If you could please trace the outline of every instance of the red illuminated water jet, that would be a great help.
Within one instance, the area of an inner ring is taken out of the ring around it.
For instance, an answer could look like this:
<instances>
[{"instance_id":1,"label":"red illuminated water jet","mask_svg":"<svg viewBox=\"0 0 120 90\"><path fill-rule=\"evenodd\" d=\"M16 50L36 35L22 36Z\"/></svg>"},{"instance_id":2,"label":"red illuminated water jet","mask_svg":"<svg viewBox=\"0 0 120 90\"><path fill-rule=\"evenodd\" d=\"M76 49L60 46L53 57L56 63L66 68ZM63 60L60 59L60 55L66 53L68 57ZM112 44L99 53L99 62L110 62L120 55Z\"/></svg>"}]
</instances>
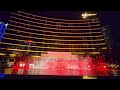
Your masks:
<instances>
[{"instance_id":1,"label":"red illuminated water jet","mask_svg":"<svg viewBox=\"0 0 120 90\"><path fill-rule=\"evenodd\" d=\"M33 56L28 55L24 55L18 58L17 58L16 62L17 60L16 66L20 67L22 64L24 68L31 68L29 67L31 63L33 65L34 63L34 67L32 68L37 69L47 69L62 70L94 70L99 69L103 70L107 69L107 64L104 64L102 61L102 59L100 60L101 62L99 63L95 63L93 59L94 58L92 58L88 56L84 57L80 55L74 55L70 52L49 52L46 54L42 54L41 57L37 63L36 62L35 58L31 57ZM19 63L21 62L25 63L23 64Z\"/></svg>"}]
</instances>

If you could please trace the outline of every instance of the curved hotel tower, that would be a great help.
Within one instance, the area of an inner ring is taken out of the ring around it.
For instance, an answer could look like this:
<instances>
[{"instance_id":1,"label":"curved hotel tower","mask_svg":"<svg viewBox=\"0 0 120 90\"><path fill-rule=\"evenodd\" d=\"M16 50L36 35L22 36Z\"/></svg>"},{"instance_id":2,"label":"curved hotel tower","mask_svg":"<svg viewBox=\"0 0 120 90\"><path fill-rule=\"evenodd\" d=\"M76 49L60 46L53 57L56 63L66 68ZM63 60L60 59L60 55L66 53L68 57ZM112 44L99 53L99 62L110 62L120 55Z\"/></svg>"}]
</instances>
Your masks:
<instances>
[{"instance_id":1,"label":"curved hotel tower","mask_svg":"<svg viewBox=\"0 0 120 90\"><path fill-rule=\"evenodd\" d=\"M16 11L18 12L11 13L11 14L7 29L3 38L1 42L0 43L1 51L3 51L7 50L6 54L18 54L22 53L22 54L27 52L31 54L31 55L35 55L42 56L42 55L50 53L50 52L63 53L62 55L69 53L72 55L83 55L87 53L89 53L89 55L93 55L100 54L99 49L104 49L106 48L106 44L104 38L104 37L100 23L99 18L95 17L97 16L93 16L86 18L84 18L80 20L74 20L60 19L45 17L36 15L21 11Z\"/></svg>"}]
</instances>

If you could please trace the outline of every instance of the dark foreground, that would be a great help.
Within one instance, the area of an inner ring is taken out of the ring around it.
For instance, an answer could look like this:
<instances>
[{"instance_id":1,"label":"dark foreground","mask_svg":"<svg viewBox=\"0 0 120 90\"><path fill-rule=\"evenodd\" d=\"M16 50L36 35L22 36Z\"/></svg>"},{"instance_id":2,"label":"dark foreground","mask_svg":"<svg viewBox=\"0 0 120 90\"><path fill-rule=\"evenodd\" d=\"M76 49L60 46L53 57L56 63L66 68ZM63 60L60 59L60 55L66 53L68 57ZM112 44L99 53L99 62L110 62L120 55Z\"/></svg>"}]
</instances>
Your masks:
<instances>
[{"instance_id":1,"label":"dark foreground","mask_svg":"<svg viewBox=\"0 0 120 90\"><path fill-rule=\"evenodd\" d=\"M0 68L0 79L120 79L120 70L114 70L116 69L108 70L102 70L98 71L90 70L47 70L31 69L26 69L18 68L20 69L6 68Z\"/></svg>"},{"instance_id":2,"label":"dark foreground","mask_svg":"<svg viewBox=\"0 0 120 90\"><path fill-rule=\"evenodd\" d=\"M91 76L90 77L84 76L63 76L49 75L6 75L2 77L0 77L0 79L120 79L120 76L115 76L117 77L111 76L95 76L97 77ZM87 78L84 78L85 77Z\"/></svg>"}]
</instances>

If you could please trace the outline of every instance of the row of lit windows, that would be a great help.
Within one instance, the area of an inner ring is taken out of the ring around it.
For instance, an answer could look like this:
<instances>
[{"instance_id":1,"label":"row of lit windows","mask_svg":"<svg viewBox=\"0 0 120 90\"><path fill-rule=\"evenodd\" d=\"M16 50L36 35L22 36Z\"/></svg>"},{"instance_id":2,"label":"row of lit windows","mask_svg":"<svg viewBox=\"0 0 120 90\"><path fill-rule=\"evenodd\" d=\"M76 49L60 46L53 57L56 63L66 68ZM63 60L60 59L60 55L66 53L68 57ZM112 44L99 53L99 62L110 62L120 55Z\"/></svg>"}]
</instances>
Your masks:
<instances>
[{"instance_id":1,"label":"row of lit windows","mask_svg":"<svg viewBox=\"0 0 120 90\"><path fill-rule=\"evenodd\" d=\"M80 45L82 46L78 45L50 45L44 44L39 46L25 45L21 44L23 45L14 44L6 43L2 43L1 46L1 48L6 48L17 49L15 48L20 49L24 49L29 48L37 50L37 49L41 50L43 47L43 49L47 48L52 49L62 48L63 49L67 48L72 49L70 48L75 49L75 48L78 49L84 48L83 49L87 48L90 49L97 48L100 46L86 45ZM105 45L101 45L100 47L105 47Z\"/></svg>"},{"instance_id":2,"label":"row of lit windows","mask_svg":"<svg viewBox=\"0 0 120 90\"><path fill-rule=\"evenodd\" d=\"M83 38L82 40L78 39L80 40L75 40L67 39L69 40L62 39L64 40L60 39L48 39L44 38L44 40L43 38L41 42L39 40L38 42L34 41L32 42L36 43L40 43L43 41L47 41L51 42L54 41L67 42L82 42L80 41L84 42L91 41L89 42L93 41L91 42L97 41L95 42L100 41L104 41L104 39L94 39L96 40L85 39ZM23 38L23 40L20 39L22 38L18 39L14 38L16 39L12 38L8 37L10 38L6 37L2 38L5 39L11 40L24 41L28 41L24 39L26 38Z\"/></svg>"},{"instance_id":3,"label":"row of lit windows","mask_svg":"<svg viewBox=\"0 0 120 90\"><path fill-rule=\"evenodd\" d=\"M19 41L15 40L15 41L9 39L9 41L6 40L8 44L9 43L18 44L23 45L27 45L31 44L31 46L36 46L49 45L63 46L72 46L70 45L77 46L87 46L94 45L92 46L96 45L101 46L99 45L104 45L106 44L102 42L94 43L96 42L91 42L87 43L89 42L84 43L86 42L80 43L72 43L74 42L70 43L58 42L40 42L36 43L36 42L22 41L23 42ZM4 41L5 43L5 40ZM91 45L91 43L92 43L92 44Z\"/></svg>"},{"instance_id":4,"label":"row of lit windows","mask_svg":"<svg viewBox=\"0 0 120 90\"><path fill-rule=\"evenodd\" d=\"M53 34L49 33L43 33L37 34L39 33L34 33L22 31L12 29L8 29L6 33L11 33L12 31L12 34L23 35L24 36L28 36L32 35L32 37L38 37L38 38L47 36L48 38L48 36L55 37L60 37L58 36L62 37L61 36L71 37L74 36L72 37L76 36L74 37L79 36L79 37L82 36L80 37L85 36L85 37L88 36L95 36L104 35L101 33L95 33L97 32L90 33L92 32L84 33L79 33L79 32L75 34L74 33L72 34L63 33L59 34L58 33L56 34L55 34L51 33Z\"/></svg>"},{"instance_id":5,"label":"row of lit windows","mask_svg":"<svg viewBox=\"0 0 120 90\"><path fill-rule=\"evenodd\" d=\"M24 44L26 43L28 46L28 43L32 43L32 45L34 45L38 44L38 46L41 44L46 44L59 45L88 45L92 43L90 42L94 43L91 45L96 44L94 45L98 44L99 45L103 43L104 45L104 40L94 42L96 41L92 40L94 41L90 40L92 41L88 40L83 40L85 41L81 40L80 42L80 39L78 43L76 40L76 44L74 41L70 41L69 39L69 42L63 41L56 41L58 40L54 41L44 40L38 42L34 41L30 40L32 41L28 40L23 40L8 38L4 37L3 40L5 42L13 43ZM84 44L85 43L87 44Z\"/></svg>"},{"instance_id":6,"label":"row of lit windows","mask_svg":"<svg viewBox=\"0 0 120 90\"><path fill-rule=\"evenodd\" d=\"M19 11L17 13L19 13L19 15L21 15L24 14L24 17L25 15L28 15L25 17L30 16L31 19L32 17L36 17L34 18L35 19L35 18L44 19L49 21L52 20L52 21L86 21L87 20L88 21L88 20L93 20L93 19L86 19L86 20L67 20L67 19L55 19L55 18L48 18L48 17L38 16L39 15L29 14L30 13L22 12L22 11ZM94 19L94 20L98 20L98 18ZM31 17L32 16L32 17Z\"/></svg>"},{"instance_id":7,"label":"row of lit windows","mask_svg":"<svg viewBox=\"0 0 120 90\"><path fill-rule=\"evenodd\" d=\"M21 25L25 25L25 26L33 26L34 25L34 26L40 26L42 28L42 25L43 27L48 27L48 28L51 27L51 28L54 28L57 27L58 28L62 27L62 28L69 28L70 27L70 28L82 28L82 27L92 27L92 28L96 28L97 26L100 26L99 24L94 24L93 26L91 23L90 25L81 25L81 24L78 24L79 26L74 26L74 25L71 26L68 24L65 25L65 24L61 24L61 25L60 24L46 24L46 23L27 24L28 22L32 22L35 23L36 22L25 20L24 19L19 19L19 20L23 20L18 22L18 21L15 20L9 20L10 21L10 23L12 22L12 23L15 23L15 24L21 24ZM28 21L28 22L23 22L23 21ZM22 22L22 23L21 22ZM44 26L43 25L44 25ZM49 25L49 26L48 26Z\"/></svg>"},{"instance_id":8,"label":"row of lit windows","mask_svg":"<svg viewBox=\"0 0 120 90\"><path fill-rule=\"evenodd\" d=\"M93 30L94 31L94 30L101 30L101 28L96 28L96 29L58 29L58 28L55 28L55 29L49 28L50 29L52 30L55 31L55 32L58 31L58 32L61 31L62 32L61 30L66 31L67 30L67 31L75 31L75 30L78 30L79 31L80 30L81 31L81 30L84 30L87 31L87 30ZM40 28L37 30L37 29L32 29L32 28L24 27L19 25L12 25L12 24L9 24L9 27L8 28L11 27L21 28L22 29L23 28L23 29L27 29L27 30L35 30L35 31L39 31L39 32L43 30ZM47 31L48 28L44 28L44 31L43 32L46 30ZM58 31L58 30L60 30ZM55 30L56 30L56 31Z\"/></svg>"},{"instance_id":9,"label":"row of lit windows","mask_svg":"<svg viewBox=\"0 0 120 90\"><path fill-rule=\"evenodd\" d=\"M24 26L34 27L35 28L53 29L53 30L59 29L59 30L93 30L94 29L95 30L101 29L100 27L97 28L97 27L94 27L94 25L91 26L79 26L79 27L77 27L75 26L75 27L64 27L64 26L45 26L45 25L44 26L39 25L37 26L37 25L31 25L31 24L21 23L21 22L16 22L16 21L13 22L18 23L16 26L23 26L24 27ZM87 27L87 28L84 28L82 29L82 27ZM9 25L12 25L11 23ZM14 25L14 24L13 24ZM96 25L95 25L96 26ZM89 28L89 29L88 29Z\"/></svg>"},{"instance_id":10,"label":"row of lit windows","mask_svg":"<svg viewBox=\"0 0 120 90\"><path fill-rule=\"evenodd\" d=\"M18 35L17 34L5 33L5 36L3 37L12 38L16 38L20 40L25 40L26 39L27 40L32 39L33 41L40 42L44 40L55 41L65 41L63 42L70 41L74 41L78 42L77 41L85 40L88 41L86 40L90 41L88 40L95 41L103 40L103 37L86 37L72 38L65 38L53 37L55 38L51 37L40 37L42 38L28 36Z\"/></svg>"},{"instance_id":11,"label":"row of lit windows","mask_svg":"<svg viewBox=\"0 0 120 90\"><path fill-rule=\"evenodd\" d=\"M94 31L90 32L81 32L83 33L79 32L75 33L76 32L57 32L47 31L49 32L45 31L45 34L41 34L41 32L39 32L39 34L36 32L35 34L35 31L31 32L30 31L32 30L28 31L26 29L26 31L22 29L23 30L18 29L20 30L17 29L17 30L9 28L7 28L7 31L11 32L12 30L12 32L15 31L19 33L19 32L31 34L32 32L32 35L42 35L44 36L45 35L54 34L58 35L56 34L61 34L68 35L69 34L76 35L80 34L78 35L83 34L81 35L88 34L102 34L102 32L92 32ZM48 33L50 34L47 34Z\"/></svg>"},{"instance_id":12,"label":"row of lit windows","mask_svg":"<svg viewBox=\"0 0 120 90\"><path fill-rule=\"evenodd\" d=\"M38 22L31 20L33 21L28 20L24 20L27 18L23 19L16 17L11 16L12 20L10 20L10 22L15 22L17 20L19 20L20 22L20 20L25 23L28 23L29 22L36 25L36 24L40 26L44 24L44 25L48 26L46 25L55 26L68 26L66 27L70 26L71 26L71 27L75 25L76 26L77 25L78 27L78 24L80 28L81 24L83 26L85 26L83 27L90 25L88 26L101 26L96 22L90 22L82 23L78 23L74 24L73 22L73 24L65 23L61 22L63 23L55 23L57 22L53 23L49 23L40 21ZM14 18L16 20L13 21ZM17 23L18 22L16 22L16 23ZM93 24L94 25L92 25L92 24Z\"/></svg>"},{"instance_id":13,"label":"row of lit windows","mask_svg":"<svg viewBox=\"0 0 120 90\"><path fill-rule=\"evenodd\" d=\"M60 33L60 34L63 34L64 33L65 34L66 33L66 34L69 34L70 33L70 34L76 34L76 33L79 34L80 32L81 34L83 33L84 35L85 33L102 33L101 30L97 30L97 31L95 30L90 31L90 30L80 30L78 31L78 30L71 30L71 31L68 31L69 30L61 31L61 30L54 30L52 31L52 30L51 31L48 31L44 29L42 30L42 29L40 30L40 29L27 28L27 27L26 28L25 27L21 27L21 26L9 25L9 27L7 28L8 30L14 30L15 31L15 29L22 32L25 31L26 33L29 32L29 33L33 33L33 34L35 33L36 34L36 33L44 33L45 34L45 33L52 33L53 34L54 33L54 34L57 34L58 33L59 34ZM15 29L12 28L15 28ZM36 32L36 33L35 32ZM82 33L81 32L82 32Z\"/></svg>"},{"instance_id":14,"label":"row of lit windows","mask_svg":"<svg viewBox=\"0 0 120 90\"><path fill-rule=\"evenodd\" d=\"M62 40L62 37L65 41L67 38L72 38L70 39L75 38L77 39L86 37L87 39L87 37L90 38L98 38L102 37L101 40L102 38L103 40L103 35L95 36L56 36L52 37L50 36L46 36L42 38L41 36L41 38L37 37L29 36L20 35L8 33L5 33L5 36L7 34L8 35L12 35L14 38L14 36L18 36L18 38L23 37L29 38L40 39L46 39L44 38L48 39L52 38L51 39L55 37L56 38L61 38Z\"/></svg>"},{"instance_id":15,"label":"row of lit windows","mask_svg":"<svg viewBox=\"0 0 120 90\"><path fill-rule=\"evenodd\" d=\"M33 52L35 54L35 53L46 53L47 51L58 51L57 49L54 49L54 50L51 49L47 49L48 50L40 51L39 49L37 52L36 50L28 50L28 49L25 50L25 49L6 49L10 51L17 51L18 52L19 51L19 52L26 51L26 52ZM81 52L80 52L81 50L70 50L70 49L69 50L62 50L62 52L71 52L75 54L81 54ZM93 52L93 49L89 50L88 52ZM97 52L98 50L94 50L94 52ZM4 47L3 50L6 50ZM84 53L85 53L85 50ZM60 51L60 50L59 50Z\"/></svg>"},{"instance_id":16,"label":"row of lit windows","mask_svg":"<svg viewBox=\"0 0 120 90\"><path fill-rule=\"evenodd\" d=\"M43 20L39 19L26 16L24 16L19 14L11 13L17 16L13 17L13 16L12 14L11 18L15 18L17 19L21 18L26 19L28 20L29 18L29 21L33 21L34 19L34 21L39 23L40 21L43 22L50 23L48 24L55 23L60 23L62 22L51 21L47 21L47 19ZM19 16L20 16L20 17L19 18ZM16 18L16 17L17 17L18 18ZM21 19L21 20L22 20L23 19Z\"/></svg>"},{"instance_id":17,"label":"row of lit windows","mask_svg":"<svg viewBox=\"0 0 120 90\"><path fill-rule=\"evenodd\" d=\"M30 49L39 50L47 48L45 49L49 48L47 49L57 49L62 48L64 51L65 48L70 49L95 49L96 48L97 50L98 46L84 46L86 45L82 46L76 46L72 45L66 46L52 45L43 45L38 47L34 47L29 45L22 45L12 44L6 43L2 43L1 46L0 50L2 48L15 49ZM103 47L105 47L105 45L100 46Z\"/></svg>"}]
</instances>

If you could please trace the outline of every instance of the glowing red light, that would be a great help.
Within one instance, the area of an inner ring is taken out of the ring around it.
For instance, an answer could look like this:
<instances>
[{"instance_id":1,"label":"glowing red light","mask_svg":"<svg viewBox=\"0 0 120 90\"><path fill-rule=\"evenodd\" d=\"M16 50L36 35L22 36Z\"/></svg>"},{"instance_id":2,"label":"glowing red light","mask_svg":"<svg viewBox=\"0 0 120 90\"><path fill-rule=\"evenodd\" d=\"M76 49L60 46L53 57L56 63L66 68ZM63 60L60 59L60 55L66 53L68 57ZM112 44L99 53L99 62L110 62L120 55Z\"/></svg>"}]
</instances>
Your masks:
<instances>
[{"instance_id":1,"label":"glowing red light","mask_svg":"<svg viewBox=\"0 0 120 90\"><path fill-rule=\"evenodd\" d=\"M105 68L106 68L106 66L102 66Z\"/></svg>"},{"instance_id":2,"label":"glowing red light","mask_svg":"<svg viewBox=\"0 0 120 90\"><path fill-rule=\"evenodd\" d=\"M16 60L17 62L16 67L20 68L24 68L26 69L30 68L45 69L63 70L85 70L89 69L94 70L106 70L107 68L107 67L106 63L99 63L95 64L94 60L90 57L89 56L82 58L82 56L72 54L71 52L51 52L53 51L49 52L45 54L41 54L41 58L38 58L40 59L36 61L33 57L29 56L22 56L17 60Z\"/></svg>"},{"instance_id":3,"label":"glowing red light","mask_svg":"<svg viewBox=\"0 0 120 90\"><path fill-rule=\"evenodd\" d=\"M89 68L90 68L89 64L88 67Z\"/></svg>"},{"instance_id":4,"label":"glowing red light","mask_svg":"<svg viewBox=\"0 0 120 90\"><path fill-rule=\"evenodd\" d=\"M30 43L34 42L32 40L28 40L29 44Z\"/></svg>"}]
</instances>

